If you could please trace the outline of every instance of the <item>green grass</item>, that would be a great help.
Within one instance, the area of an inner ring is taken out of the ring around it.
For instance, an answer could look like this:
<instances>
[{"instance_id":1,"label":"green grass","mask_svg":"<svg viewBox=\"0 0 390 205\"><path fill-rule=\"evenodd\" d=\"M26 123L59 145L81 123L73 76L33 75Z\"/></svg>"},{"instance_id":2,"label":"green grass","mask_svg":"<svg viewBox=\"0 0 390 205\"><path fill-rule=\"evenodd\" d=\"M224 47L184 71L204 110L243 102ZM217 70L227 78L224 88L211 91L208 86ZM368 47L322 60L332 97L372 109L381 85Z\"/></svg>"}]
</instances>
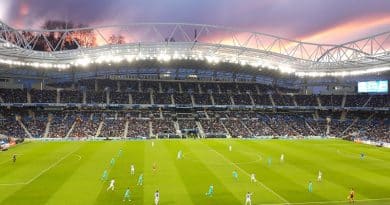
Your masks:
<instances>
[{"instance_id":1,"label":"green grass","mask_svg":"<svg viewBox=\"0 0 390 205\"><path fill-rule=\"evenodd\" d=\"M254 193L252 199L253 204L343 204L347 204L346 199L351 187L355 188L358 204L368 205L379 204L390 204L390 149L380 148L338 140L157 140L153 148L150 141L75 142L28 142L5 152L0 152L0 205L44 205L56 205L153 204L153 193L158 189L161 195L160 204L202 205L207 204L244 204L245 193L249 191ZM116 178L116 191L106 191L109 182L101 182L100 177L105 169L109 170L109 178ZM125 188L130 186L132 202L122 201ZM214 185L215 195L211 198L204 196L210 184ZM144 173L144 187L135 186L139 173ZM136 165L136 176L131 176L129 172L131 162ZM311 179L314 183L314 193L308 193L307 186ZM185 156L182 160L176 160L177 150L182 150ZM257 183L250 183L249 173L256 173ZM317 174L320 169L323 173L323 182L316 182ZM239 181L235 181L231 175L235 169L239 175ZM110 169L109 162L112 157L116 157L116 164ZM13 164L10 159L13 154L18 154L17 162ZM279 158L281 153L285 153L285 163L280 163ZM157 173L152 172L152 163L157 163ZM361 161L359 155L362 151L368 156ZM124 154L118 158L117 153L121 148ZM273 158L271 166L266 163L269 157ZM233 148L232 153L227 149L230 143Z\"/></svg>"}]
</instances>

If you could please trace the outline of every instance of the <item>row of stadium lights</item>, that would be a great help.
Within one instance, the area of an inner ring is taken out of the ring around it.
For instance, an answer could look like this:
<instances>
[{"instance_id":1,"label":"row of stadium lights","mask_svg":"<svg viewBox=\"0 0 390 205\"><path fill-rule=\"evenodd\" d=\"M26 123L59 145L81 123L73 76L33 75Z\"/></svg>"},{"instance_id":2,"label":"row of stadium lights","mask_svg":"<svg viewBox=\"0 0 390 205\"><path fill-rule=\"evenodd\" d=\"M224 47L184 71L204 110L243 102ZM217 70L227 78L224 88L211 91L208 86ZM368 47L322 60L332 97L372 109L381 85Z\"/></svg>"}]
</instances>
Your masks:
<instances>
[{"instance_id":1,"label":"row of stadium lights","mask_svg":"<svg viewBox=\"0 0 390 205\"><path fill-rule=\"evenodd\" d=\"M254 62L242 60L233 59L222 59L215 55L211 56L207 55L205 56L200 54L196 55L187 56L183 54L179 55L176 51L173 55L170 55L165 53L161 53L158 55L141 55L143 54L125 56L115 55L103 55L98 57L94 60L87 57L82 58L74 61L69 64L59 64L47 63L29 62L17 61L0 59L0 63L3 64L19 66L27 66L37 68L56 68L60 70L68 69L72 66L79 66L86 67L90 65L95 63L99 64L106 63L110 64L113 63L119 63L125 60L130 63L134 61L143 60L157 60L161 62L168 62L172 60L195 60L206 61L212 64L217 64L221 62L228 63L233 63L238 64L243 66L248 65L253 67L266 68L274 70L279 70L280 72L289 74L293 73L299 77L323 77L330 76L337 77L352 76L389 71L390 67L386 67L372 68L364 70L350 71L324 72L305 72L297 71L289 66L287 65L273 65L267 62Z\"/></svg>"},{"instance_id":2,"label":"row of stadium lights","mask_svg":"<svg viewBox=\"0 0 390 205\"><path fill-rule=\"evenodd\" d=\"M221 58L215 55L205 55L207 56L201 54L188 56L184 54L179 54L176 52L172 55L161 53L158 55L143 55L143 54L123 56L111 55L103 55L98 57L94 60L87 57L79 59L71 63L72 65L86 67L90 65L95 63L99 64L106 63L110 64L111 63L119 63L125 60L130 63L134 61L143 60L156 60L162 62L168 62L172 60L187 60L206 61L211 64L217 64L222 62L225 63L231 63L238 64L242 66L248 65L254 67L258 67L267 68L280 71L283 73L292 73L296 70L286 65L279 65L275 66L267 62L261 62L257 61L255 62L235 59L233 58Z\"/></svg>"}]
</instances>

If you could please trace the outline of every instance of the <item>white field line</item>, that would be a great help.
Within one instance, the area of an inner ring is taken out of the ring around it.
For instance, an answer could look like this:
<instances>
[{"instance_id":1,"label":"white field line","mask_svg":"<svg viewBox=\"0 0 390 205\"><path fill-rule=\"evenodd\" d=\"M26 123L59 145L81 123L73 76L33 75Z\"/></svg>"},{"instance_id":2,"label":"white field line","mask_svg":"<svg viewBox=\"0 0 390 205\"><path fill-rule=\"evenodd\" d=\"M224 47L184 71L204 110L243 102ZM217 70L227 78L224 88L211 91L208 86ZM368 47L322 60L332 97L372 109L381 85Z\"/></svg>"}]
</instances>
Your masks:
<instances>
[{"instance_id":1,"label":"white field line","mask_svg":"<svg viewBox=\"0 0 390 205\"><path fill-rule=\"evenodd\" d=\"M24 185L28 184L32 182L51 169L56 166L61 162L72 154L77 151L77 149L67 154L61 158L57 161L50 165L50 166L43 170L35 176L29 180L25 182L10 183L6 183L0 184L0 186L9 186L20 185Z\"/></svg>"},{"instance_id":2,"label":"white field line","mask_svg":"<svg viewBox=\"0 0 390 205\"><path fill-rule=\"evenodd\" d=\"M348 203L348 200L341 200L337 201L323 201L309 202L305 202L287 203L261 203L257 205L300 205L317 204L327 204L344 203ZM375 199L367 199L355 200L355 202L361 202L378 201L385 201L390 200L390 198L377 198Z\"/></svg>"},{"instance_id":3,"label":"white field line","mask_svg":"<svg viewBox=\"0 0 390 205\"><path fill-rule=\"evenodd\" d=\"M288 201L277 193L267 186L260 181L258 180L255 181L262 187L272 193L280 199L286 203L281 203L284 204L291 204ZM217 151L213 149L210 149L217 154L226 161L230 163L237 168L243 172L249 177L250 177L250 174L239 166L228 159L223 155Z\"/></svg>"}]
</instances>

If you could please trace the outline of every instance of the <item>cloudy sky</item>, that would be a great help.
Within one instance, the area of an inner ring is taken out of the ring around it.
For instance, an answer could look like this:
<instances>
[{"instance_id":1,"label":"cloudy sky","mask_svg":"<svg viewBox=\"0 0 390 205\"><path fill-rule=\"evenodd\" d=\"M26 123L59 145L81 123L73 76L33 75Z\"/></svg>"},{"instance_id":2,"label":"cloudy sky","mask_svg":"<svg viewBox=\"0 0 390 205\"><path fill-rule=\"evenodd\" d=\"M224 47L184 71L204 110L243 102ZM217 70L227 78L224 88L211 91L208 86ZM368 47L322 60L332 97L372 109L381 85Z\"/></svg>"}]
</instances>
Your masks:
<instances>
[{"instance_id":1,"label":"cloudy sky","mask_svg":"<svg viewBox=\"0 0 390 205\"><path fill-rule=\"evenodd\" d=\"M92 25L101 25L122 24L132 22L183 22L221 25L272 34L284 37L305 41L323 43L339 43L390 30L390 0L0 0L0 20L15 28L39 28L46 19L58 20L65 20Z\"/></svg>"}]
</instances>

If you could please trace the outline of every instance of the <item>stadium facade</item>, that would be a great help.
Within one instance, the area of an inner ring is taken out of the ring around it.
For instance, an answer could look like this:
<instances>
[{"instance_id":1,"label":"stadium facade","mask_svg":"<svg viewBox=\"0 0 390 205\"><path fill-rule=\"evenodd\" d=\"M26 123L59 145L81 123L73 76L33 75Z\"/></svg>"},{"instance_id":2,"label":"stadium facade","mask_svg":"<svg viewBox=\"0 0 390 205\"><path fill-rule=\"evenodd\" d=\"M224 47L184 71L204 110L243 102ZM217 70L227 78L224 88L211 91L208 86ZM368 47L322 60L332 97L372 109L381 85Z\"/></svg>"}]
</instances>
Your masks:
<instances>
[{"instance_id":1,"label":"stadium facade","mask_svg":"<svg viewBox=\"0 0 390 205\"><path fill-rule=\"evenodd\" d=\"M0 100L2 113L0 134L6 136L36 138L82 138L115 137L129 138L146 137L183 137L188 136L211 137L291 137L326 136L343 137L349 139L368 139L385 143L390 142L390 97L388 91L388 81L390 77L390 31L337 45L308 43L256 32L250 32L218 26L180 23L136 23L125 25L53 30L16 30L0 22ZM357 82L362 82L371 89L362 91Z\"/></svg>"}]
</instances>

